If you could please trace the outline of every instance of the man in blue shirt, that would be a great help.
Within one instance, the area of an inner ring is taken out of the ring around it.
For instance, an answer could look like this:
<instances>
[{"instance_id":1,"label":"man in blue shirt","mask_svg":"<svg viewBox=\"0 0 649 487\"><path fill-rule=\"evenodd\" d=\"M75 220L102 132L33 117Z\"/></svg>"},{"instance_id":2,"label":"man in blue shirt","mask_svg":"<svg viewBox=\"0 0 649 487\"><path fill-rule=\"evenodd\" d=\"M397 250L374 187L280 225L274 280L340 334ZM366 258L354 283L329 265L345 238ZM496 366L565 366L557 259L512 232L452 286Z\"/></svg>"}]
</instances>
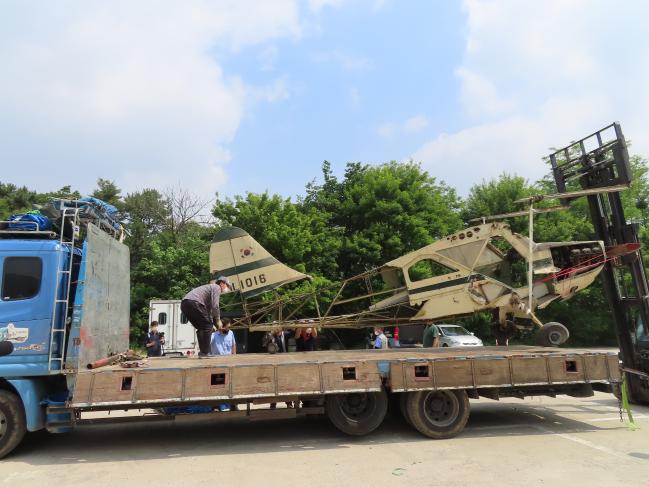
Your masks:
<instances>
[{"instance_id":1,"label":"man in blue shirt","mask_svg":"<svg viewBox=\"0 0 649 487\"><path fill-rule=\"evenodd\" d=\"M230 329L230 322L229 318L225 318L221 319L222 325L218 330L212 333L211 342L211 355L227 355L236 354L236 343L234 334ZM219 404L219 410L223 412L230 411L230 404Z\"/></svg>"},{"instance_id":2,"label":"man in blue shirt","mask_svg":"<svg viewBox=\"0 0 649 487\"><path fill-rule=\"evenodd\" d=\"M211 342L211 355L227 355L236 354L236 343L234 334L230 329L230 320L227 318L222 318L222 325L220 329L212 333Z\"/></svg>"}]
</instances>

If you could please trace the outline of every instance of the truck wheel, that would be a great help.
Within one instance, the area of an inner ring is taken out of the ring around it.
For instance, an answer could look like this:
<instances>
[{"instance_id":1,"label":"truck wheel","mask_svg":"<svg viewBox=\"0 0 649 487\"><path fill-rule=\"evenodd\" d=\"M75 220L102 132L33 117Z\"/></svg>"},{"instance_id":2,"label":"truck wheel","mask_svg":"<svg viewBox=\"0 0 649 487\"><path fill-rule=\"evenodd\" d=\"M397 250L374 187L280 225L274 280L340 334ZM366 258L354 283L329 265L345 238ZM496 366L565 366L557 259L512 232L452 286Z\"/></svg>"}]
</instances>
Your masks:
<instances>
[{"instance_id":1,"label":"truck wheel","mask_svg":"<svg viewBox=\"0 0 649 487\"><path fill-rule=\"evenodd\" d=\"M338 394L326 395L325 410L328 417L335 427L346 434L359 436L367 434L371 432L379 426L383 420L388 410L388 397L386 392L383 390L379 392Z\"/></svg>"},{"instance_id":2,"label":"truck wheel","mask_svg":"<svg viewBox=\"0 0 649 487\"><path fill-rule=\"evenodd\" d=\"M570 336L569 331L565 326L557 322L550 322L543 325L543 327L538 331L536 339L538 344L541 346L545 346L556 347L566 342Z\"/></svg>"},{"instance_id":3,"label":"truck wheel","mask_svg":"<svg viewBox=\"0 0 649 487\"><path fill-rule=\"evenodd\" d=\"M414 427L410 418L408 414L407 405L407 401L409 394L410 393L405 392L399 394L400 398L400 407L403 418L404 418L408 425Z\"/></svg>"},{"instance_id":4,"label":"truck wheel","mask_svg":"<svg viewBox=\"0 0 649 487\"><path fill-rule=\"evenodd\" d=\"M433 439L441 439L453 437L462 431L468 419L470 411L468 396L465 390L442 390L440 391L421 391L409 393L406 404L408 415L413 426L421 433Z\"/></svg>"},{"instance_id":5,"label":"truck wheel","mask_svg":"<svg viewBox=\"0 0 649 487\"><path fill-rule=\"evenodd\" d=\"M26 431L26 422L25 415L21 400L14 393L4 390L0 390L0 458L2 458L12 451L22 440Z\"/></svg>"}]
</instances>

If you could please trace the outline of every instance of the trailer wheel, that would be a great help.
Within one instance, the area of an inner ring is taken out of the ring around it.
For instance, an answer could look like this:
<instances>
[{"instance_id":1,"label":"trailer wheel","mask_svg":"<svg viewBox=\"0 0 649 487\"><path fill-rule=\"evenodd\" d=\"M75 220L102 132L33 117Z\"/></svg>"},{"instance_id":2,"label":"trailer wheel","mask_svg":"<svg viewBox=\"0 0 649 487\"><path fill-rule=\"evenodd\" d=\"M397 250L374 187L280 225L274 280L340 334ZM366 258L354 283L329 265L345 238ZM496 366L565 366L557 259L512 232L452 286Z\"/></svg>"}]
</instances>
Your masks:
<instances>
[{"instance_id":1,"label":"trailer wheel","mask_svg":"<svg viewBox=\"0 0 649 487\"><path fill-rule=\"evenodd\" d=\"M537 343L541 346L547 346L556 347L566 342L570 336L569 331L565 326L557 322L551 322L544 324L537 334Z\"/></svg>"},{"instance_id":2,"label":"trailer wheel","mask_svg":"<svg viewBox=\"0 0 649 487\"><path fill-rule=\"evenodd\" d=\"M470 412L469 400L466 391L460 390L443 390L439 391L421 391L409 393L406 403L409 418L413 427L426 436L435 439L441 439L453 437L461 432L465 426Z\"/></svg>"},{"instance_id":3,"label":"trailer wheel","mask_svg":"<svg viewBox=\"0 0 649 487\"><path fill-rule=\"evenodd\" d=\"M379 392L359 393L335 394L326 396L325 409L328 417L335 427L346 434L358 436L368 434L377 428L383 420L388 410L388 397L386 392L383 390Z\"/></svg>"},{"instance_id":4,"label":"trailer wheel","mask_svg":"<svg viewBox=\"0 0 649 487\"><path fill-rule=\"evenodd\" d=\"M399 393L400 399L400 407L403 418L404 418L408 425L414 427L408 413L407 405L409 393L405 392L400 394Z\"/></svg>"},{"instance_id":5,"label":"trailer wheel","mask_svg":"<svg viewBox=\"0 0 649 487\"><path fill-rule=\"evenodd\" d=\"M21 400L14 393L4 390L0 390L0 458L2 458L12 451L22 440L26 431L26 422L25 415Z\"/></svg>"}]
</instances>

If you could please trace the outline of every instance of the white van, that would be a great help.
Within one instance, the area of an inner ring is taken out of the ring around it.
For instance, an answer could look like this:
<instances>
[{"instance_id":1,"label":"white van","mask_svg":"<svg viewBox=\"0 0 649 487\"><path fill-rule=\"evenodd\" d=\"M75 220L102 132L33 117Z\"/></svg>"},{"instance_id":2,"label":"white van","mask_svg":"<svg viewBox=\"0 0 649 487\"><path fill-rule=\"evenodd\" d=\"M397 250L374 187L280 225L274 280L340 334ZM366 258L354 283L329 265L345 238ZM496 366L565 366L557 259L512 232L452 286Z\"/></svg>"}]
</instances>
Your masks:
<instances>
[{"instance_id":1,"label":"white van","mask_svg":"<svg viewBox=\"0 0 649 487\"><path fill-rule=\"evenodd\" d=\"M153 321L158 321L158 331L165 334L165 343L163 350L165 355L182 353L184 355L195 355L198 351L198 344L194 327L188 321L187 317L181 312L180 306L181 300L151 300L149 307L149 324Z\"/></svg>"}]
</instances>

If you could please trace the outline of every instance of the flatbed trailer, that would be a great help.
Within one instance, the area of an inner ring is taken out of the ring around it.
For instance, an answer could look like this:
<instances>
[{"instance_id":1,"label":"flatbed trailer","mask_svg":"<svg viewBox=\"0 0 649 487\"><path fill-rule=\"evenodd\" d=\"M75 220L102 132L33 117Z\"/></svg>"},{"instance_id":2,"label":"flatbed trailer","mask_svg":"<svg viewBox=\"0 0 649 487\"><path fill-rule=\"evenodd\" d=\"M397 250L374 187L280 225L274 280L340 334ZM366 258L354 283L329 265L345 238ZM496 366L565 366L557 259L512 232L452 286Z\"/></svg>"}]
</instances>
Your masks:
<instances>
[{"instance_id":1,"label":"flatbed trailer","mask_svg":"<svg viewBox=\"0 0 649 487\"><path fill-rule=\"evenodd\" d=\"M73 397L64 404L49 407L48 417L64 418L64 422L48 424L48 428L99 422L82 419L83 412L101 410L156 409L157 414L144 416L141 420L186 419L188 412L193 419L217 417L221 419L232 418L266 419L295 417L307 414L326 414L335 426L347 434L360 435L370 433L383 422L390 400L399 405L406 420L423 434L433 438L447 438L462 432L469 415L469 398L512 396L551 395L564 394L582 397L593 395L593 390L606 390L621 378L617 353L586 350L531 347L468 347L459 349L410 348L406 349L329 351L273 354L246 354L205 358L151 358L133 368L118 364L76 372ZM252 409L253 404L292 402L296 407L288 409ZM218 412L218 406L225 403L239 405L236 411ZM131 416L125 418L113 417L108 421L137 420Z\"/></svg>"}]
</instances>

